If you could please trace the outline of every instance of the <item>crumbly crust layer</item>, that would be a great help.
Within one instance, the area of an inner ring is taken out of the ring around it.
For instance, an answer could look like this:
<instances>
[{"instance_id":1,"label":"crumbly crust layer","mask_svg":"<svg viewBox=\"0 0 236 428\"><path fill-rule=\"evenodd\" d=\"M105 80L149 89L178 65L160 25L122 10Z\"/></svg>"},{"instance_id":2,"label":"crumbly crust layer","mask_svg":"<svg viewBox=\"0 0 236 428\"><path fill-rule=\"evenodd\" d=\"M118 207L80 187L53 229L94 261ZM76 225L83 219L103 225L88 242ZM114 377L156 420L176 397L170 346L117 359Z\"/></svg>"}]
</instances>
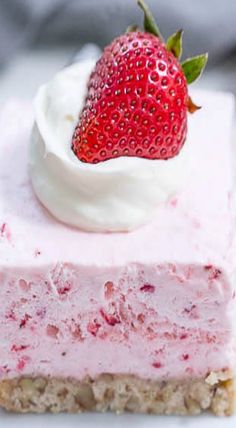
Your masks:
<instances>
[{"instance_id":1,"label":"crumbly crust layer","mask_svg":"<svg viewBox=\"0 0 236 428\"><path fill-rule=\"evenodd\" d=\"M110 410L118 413L126 411L143 413L193 415L208 410L219 416L231 415L234 411L235 397L235 390L234 379L227 374L221 373L212 373L205 379L198 379L171 381L155 381L141 379L135 376L103 374L96 379L87 378L82 381L71 379L45 378L40 377L32 378L18 378L10 380L4 380L0 382L0 405L9 411L25 413L30 412L38 413L49 412L57 413L62 412L105 411Z\"/></svg>"}]
</instances>

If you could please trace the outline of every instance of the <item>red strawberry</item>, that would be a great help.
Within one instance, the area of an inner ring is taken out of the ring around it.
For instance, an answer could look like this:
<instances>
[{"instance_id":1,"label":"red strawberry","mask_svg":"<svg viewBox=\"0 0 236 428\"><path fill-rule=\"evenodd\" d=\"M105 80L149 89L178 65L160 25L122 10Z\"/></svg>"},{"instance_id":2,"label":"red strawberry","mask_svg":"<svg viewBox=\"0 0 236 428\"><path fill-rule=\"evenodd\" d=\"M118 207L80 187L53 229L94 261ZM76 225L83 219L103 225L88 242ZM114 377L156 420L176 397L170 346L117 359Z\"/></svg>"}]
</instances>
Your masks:
<instances>
[{"instance_id":1,"label":"red strawberry","mask_svg":"<svg viewBox=\"0 0 236 428\"><path fill-rule=\"evenodd\" d=\"M178 154L185 142L187 130L187 111L194 112L197 108L188 95L187 83L192 83L201 73L207 61L207 54L186 60L181 66L179 61L182 51L182 31L179 31L169 38L165 45L150 11L142 0L137 2L144 11L145 15L144 25L146 32L136 31L130 31L116 38L104 51L89 79L87 98L72 140L72 148L76 156L83 162L95 163L120 156L136 156L151 159L168 159Z\"/></svg>"}]
</instances>

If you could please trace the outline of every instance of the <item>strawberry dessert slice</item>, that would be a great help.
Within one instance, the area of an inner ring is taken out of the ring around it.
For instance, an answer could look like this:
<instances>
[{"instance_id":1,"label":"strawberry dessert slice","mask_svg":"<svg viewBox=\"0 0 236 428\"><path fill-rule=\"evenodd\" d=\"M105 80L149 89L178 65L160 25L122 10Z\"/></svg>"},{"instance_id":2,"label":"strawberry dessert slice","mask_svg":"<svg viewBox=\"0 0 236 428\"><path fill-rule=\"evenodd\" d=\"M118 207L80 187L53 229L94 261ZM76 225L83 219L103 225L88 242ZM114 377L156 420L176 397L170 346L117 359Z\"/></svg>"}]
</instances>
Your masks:
<instances>
[{"instance_id":1,"label":"strawberry dessert slice","mask_svg":"<svg viewBox=\"0 0 236 428\"><path fill-rule=\"evenodd\" d=\"M182 30L178 31L168 39L165 43L150 11L142 0L138 1L145 14L144 32L135 27L129 28L127 32L116 38L104 51L91 74L88 84L88 91L84 107L82 111L72 139L72 148L78 159L84 162L95 163L122 156L136 156L151 159L168 159L177 156L186 140L187 128L187 111L193 112L197 108L189 97L187 83L191 83L199 77L207 61L207 53L184 61L181 65L179 61L182 53Z\"/></svg>"},{"instance_id":2,"label":"strawberry dessert slice","mask_svg":"<svg viewBox=\"0 0 236 428\"><path fill-rule=\"evenodd\" d=\"M235 301L235 222L232 205L231 126L233 103L232 95L198 91L194 94L204 108L192 117L188 125L188 141L185 145L188 109L191 113L197 108L188 95L187 84L199 76L206 61L205 55L180 63L182 31L178 32L164 44L151 14L143 2L138 1L145 13L145 31L130 31L113 42L96 65L90 61L75 64L61 71L48 83L39 89L35 102L35 121L28 151L28 141L33 122L31 105L22 102L9 104L0 115L1 140L0 183L0 406L16 412L80 412L85 410L174 414L196 414L207 409L218 415L230 415L235 409L236 348ZM187 164L192 173L183 180L181 190L175 186ZM88 80L89 91L84 105Z\"/></svg>"}]
</instances>

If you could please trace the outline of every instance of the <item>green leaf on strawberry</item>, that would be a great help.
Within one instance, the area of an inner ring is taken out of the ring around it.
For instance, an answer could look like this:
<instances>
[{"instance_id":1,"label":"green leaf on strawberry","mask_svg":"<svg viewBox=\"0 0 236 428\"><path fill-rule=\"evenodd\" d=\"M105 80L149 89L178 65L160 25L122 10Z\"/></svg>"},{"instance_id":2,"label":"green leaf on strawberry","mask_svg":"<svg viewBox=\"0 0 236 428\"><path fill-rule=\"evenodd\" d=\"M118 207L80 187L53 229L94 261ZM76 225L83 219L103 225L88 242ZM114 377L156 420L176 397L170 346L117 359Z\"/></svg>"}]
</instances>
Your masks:
<instances>
[{"instance_id":1,"label":"green leaf on strawberry","mask_svg":"<svg viewBox=\"0 0 236 428\"><path fill-rule=\"evenodd\" d=\"M178 59L180 59L182 55L182 43L183 29L179 30L168 38L166 43L166 47L168 51L172 52L174 56Z\"/></svg>"},{"instance_id":2,"label":"green leaf on strawberry","mask_svg":"<svg viewBox=\"0 0 236 428\"><path fill-rule=\"evenodd\" d=\"M187 59L181 64L182 68L188 84L190 84L197 80L201 75L206 65L208 58L208 54L206 53L204 54Z\"/></svg>"}]
</instances>

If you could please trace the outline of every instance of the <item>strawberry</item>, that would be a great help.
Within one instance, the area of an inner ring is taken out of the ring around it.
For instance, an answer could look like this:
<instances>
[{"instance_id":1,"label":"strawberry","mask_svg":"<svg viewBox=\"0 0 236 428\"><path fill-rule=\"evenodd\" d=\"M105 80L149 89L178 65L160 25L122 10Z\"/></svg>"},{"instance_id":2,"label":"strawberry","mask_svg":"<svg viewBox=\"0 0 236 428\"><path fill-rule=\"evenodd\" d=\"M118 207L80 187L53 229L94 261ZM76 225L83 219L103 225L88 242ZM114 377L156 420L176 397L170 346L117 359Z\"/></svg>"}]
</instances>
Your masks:
<instances>
[{"instance_id":1,"label":"strawberry","mask_svg":"<svg viewBox=\"0 0 236 428\"><path fill-rule=\"evenodd\" d=\"M142 0L137 0L144 13L144 32L132 27L124 34L116 38L104 51L91 74L88 84L87 97L72 139L72 149L80 161L91 163L95 163L122 156L136 156L151 159L161 159L166 160L178 155L185 142L187 131L187 112L193 112L198 108L189 97L187 84L197 80L205 66L207 59L207 54L202 55L186 60L181 64L179 60L182 52L182 30L175 33L165 43L149 9Z\"/></svg>"}]
</instances>

